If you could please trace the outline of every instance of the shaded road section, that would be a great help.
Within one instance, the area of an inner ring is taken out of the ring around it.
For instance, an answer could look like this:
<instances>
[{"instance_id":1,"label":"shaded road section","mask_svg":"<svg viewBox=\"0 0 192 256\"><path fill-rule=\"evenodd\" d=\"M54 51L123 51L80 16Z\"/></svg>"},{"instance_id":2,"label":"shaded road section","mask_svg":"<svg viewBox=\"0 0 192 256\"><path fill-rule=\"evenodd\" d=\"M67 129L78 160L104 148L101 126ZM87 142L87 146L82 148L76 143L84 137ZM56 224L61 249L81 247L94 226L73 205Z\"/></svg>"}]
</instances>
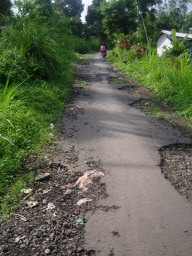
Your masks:
<instances>
[{"instance_id":1,"label":"shaded road section","mask_svg":"<svg viewBox=\"0 0 192 256\"><path fill-rule=\"evenodd\" d=\"M98 210L94 213L87 214L87 218L85 238L86 249L95 249L96 255L109 256L107 255L124 256L159 256L163 255L172 256L192 256L192 209L191 204L176 191L170 183L164 177L159 166L160 162L160 157L158 149L162 146L174 143L191 142L181 134L178 129L164 124L144 114L130 105L135 101L138 100L137 96L118 90L118 86L110 83L111 79L115 79L116 75L111 66L108 62L102 60L99 55L92 55L92 59L89 64L84 69L80 70L79 78L87 80L90 84L84 87L77 103L78 107L84 110L84 114L66 125L68 128L73 127L78 130L78 135L74 139L74 143L78 151L89 150L93 150L95 158L100 159L106 174L102 181L106 184L108 197L99 201L97 205L108 206L113 210L108 211Z\"/></svg>"}]
</instances>

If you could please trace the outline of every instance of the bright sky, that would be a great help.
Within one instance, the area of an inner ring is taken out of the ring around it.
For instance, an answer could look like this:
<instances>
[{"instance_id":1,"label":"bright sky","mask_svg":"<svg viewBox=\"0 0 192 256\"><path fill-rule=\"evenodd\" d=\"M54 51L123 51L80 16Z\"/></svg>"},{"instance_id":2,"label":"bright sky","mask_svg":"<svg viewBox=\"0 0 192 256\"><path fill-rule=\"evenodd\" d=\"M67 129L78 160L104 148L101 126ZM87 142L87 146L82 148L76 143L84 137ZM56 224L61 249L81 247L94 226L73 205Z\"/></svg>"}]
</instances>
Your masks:
<instances>
[{"instance_id":1,"label":"bright sky","mask_svg":"<svg viewBox=\"0 0 192 256\"><path fill-rule=\"evenodd\" d=\"M82 21L85 22L85 17L87 13L87 9L90 4L91 6L92 0L82 0L82 1L84 5L84 10L81 16ZM188 11L192 11L192 3L188 3ZM10 0L13 2L14 2L14 0Z\"/></svg>"},{"instance_id":2,"label":"bright sky","mask_svg":"<svg viewBox=\"0 0 192 256\"><path fill-rule=\"evenodd\" d=\"M85 17L87 13L87 9L90 4L91 6L92 0L82 0L82 1L84 5L84 10L81 16L82 21L85 22ZM188 11L192 11L192 3L188 3Z\"/></svg>"},{"instance_id":3,"label":"bright sky","mask_svg":"<svg viewBox=\"0 0 192 256\"><path fill-rule=\"evenodd\" d=\"M82 0L82 1L84 5L84 10L81 16L82 21L85 22L85 17L87 13L87 9L90 4L91 6L92 0Z\"/></svg>"}]
</instances>

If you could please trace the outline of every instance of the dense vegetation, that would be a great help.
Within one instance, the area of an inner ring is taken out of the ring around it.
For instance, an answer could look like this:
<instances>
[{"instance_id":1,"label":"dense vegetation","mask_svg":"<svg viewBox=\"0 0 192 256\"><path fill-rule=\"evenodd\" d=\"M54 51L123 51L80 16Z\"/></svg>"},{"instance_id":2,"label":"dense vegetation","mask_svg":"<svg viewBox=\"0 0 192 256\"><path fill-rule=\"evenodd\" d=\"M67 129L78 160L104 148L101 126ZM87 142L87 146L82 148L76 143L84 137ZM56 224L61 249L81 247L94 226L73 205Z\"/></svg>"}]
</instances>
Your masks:
<instances>
[{"instance_id":1,"label":"dense vegetation","mask_svg":"<svg viewBox=\"0 0 192 256\"><path fill-rule=\"evenodd\" d=\"M69 98L73 76L72 66L77 57L77 53L82 54L92 50L98 50L102 41L106 43L108 47L114 47L110 58L116 66L145 83L149 89L154 91L156 95L170 105L190 122L192 122L191 91L191 62L188 49L183 42L178 42L173 38L174 48L167 52L163 58L158 57L155 50L156 38L161 29L174 29L188 33L188 28L192 26L192 13L187 13L187 0L171 0L167 1L155 0L93 0L91 5L89 6L85 25L81 20L81 13L83 9L82 0L15 0L16 13L12 8L12 0L0 0L0 6L0 135L0 196L1 212L6 213L18 199L22 188L27 186L33 179L33 172L25 165L26 159L39 152L44 145L52 140L54 131L53 124L64 106L64 102Z\"/></svg>"},{"instance_id":2,"label":"dense vegetation","mask_svg":"<svg viewBox=\"0 0 192 256\"><path fill-rule=\"evenodd\" d=\"M24 1L20 0L14 1L18 11L14 15L11 8L11 1L5 0L0 2L0 111L0 204L1 206L0 213L5 213L10 211L10 209L19 198L21 189L28 186L33 179L33 173L31 169L25 165L26 160L34 154L40 152L42 147L52 140L54 130L52 125L64 107L64 102L68 99L70 95L73 76L73 64L77 57L77 52L84 53L100 46L100 39L94 40L90 37L88 42L83 35L83 25L80 19L81 12L83 7L81 1L55 1L53 5L52 0L30 0Z\"/></svg>"},{"instance_id":3,"label":"dense vegetation","mask_svg":"<svg viewBox=\"0 0 192 256\"><path fill-rule=\"evenodd\" d=\"M87 24L90 29L95 28L94 33L101 37L108 39L109 44L114 48L110 55L110 60L119 68L125 72L141 81L146 85L148 89L153 91L155 95L171 107L181 115L186 118L189 123L192 124L192 107L191 103L192 95L192 63L189 49L191 46L185 39L178 41L175 35L175 30L182 32L189 33L189 28L192 27L192 12L188 12L187 5L189 1L185 0L171 0L167 1L155 0L149 0L145 1L139 0L112 0L108 1L102 0L93 0L93 4L88 8ZM166 51L163 57L158 57L156 49L157 36L162 29L173 30L171 38L173 44L173 48Z\"/></svg>"},{"instance_id":4,"label":"dense vegetation","mask_svg":"<svg viewBox=\"0 0 192 256\"><path fill-rule=\"evenodd\" d=\"M93 0L91 5L88 9L88 13L86 17L87 26L86 30L90 34L107 40L111 44L114 39L118 37L118 35L123 33L138 42L147 42L148 40L153 43L162 28L170 30L174 28L178 31L188 33L188 29L192 26L192 12L187 12L187 4L191 1L183 0L170 0L166 1L158 0L112 0L108 1L104 0Z\"/></svg>"},{"instance_id":5,"label":"dense vegetation","mask_svg":"<svg viewBox=\"0 0 192 256\"><path fill-rule=\"evenodd\" d=\"M137 79L140 81L159 98L164 101L165 104L170 106L182 116L186 118L190 125L192 125L192 107L191 103L192 95L192 63L187 53L185 53L176 58L170 55L164 56L159 58L155 51L152 50L148 55L144 52L142 46L137 46L129 50L116 47L110 56L111 61L113 62L116 67L120 69L124 72Z\"/></svg>"}]
</instances>

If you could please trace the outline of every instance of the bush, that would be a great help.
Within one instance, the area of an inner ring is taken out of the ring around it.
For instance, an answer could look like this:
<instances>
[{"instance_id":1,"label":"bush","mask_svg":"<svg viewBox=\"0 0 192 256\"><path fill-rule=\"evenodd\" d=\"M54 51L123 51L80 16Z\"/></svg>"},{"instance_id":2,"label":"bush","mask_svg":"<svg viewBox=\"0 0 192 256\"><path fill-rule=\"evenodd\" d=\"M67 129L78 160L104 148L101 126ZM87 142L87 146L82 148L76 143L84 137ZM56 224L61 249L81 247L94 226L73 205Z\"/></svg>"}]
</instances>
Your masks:
<instances>
[{"instance_id":1,"label":"bush","mask_svg":"<svg viewBox=\"0 0 192 256\"><path fill-rule=\"evenodd\" d=\"M42 81L32 86L14 85L16 86L7 87L3 90L0 91L0 110L1 108L0 117L0 174L1 177L0 182L0 193L1 197L6 195L8 190L7 189L11 183L14 184L14 181L17 181L19 177L27 173L27 169L24 165L24 161L29 154L39 151L44 144L52 140L50 133L49 127L52 122L54 122L57 117L62 111L64 102L69 96L70 92L70 85L72 77L68 72L65 77L65 84L51 83L45 83Z\"/></svg>"},{"instance_id":2,"label":"bush","mask_svg":"<svg viewBox=\"0 0 192 256\"><path fill-rule=\"evenodd\" d=\"M0 45L0 146L0 197L1 211L7 212L6 208L8 204L12 204L15 199L14 195L9 195L14 191L19 190L22 186L22 181L28 171L24 164L27 157L31 154L39 152L42 146L52 139L49 128L51 123L55 121L62 110L65 102L70 94L70 88L72 81L72 62L75 58L72 37L65 18L55 16L51 20L38 24L38 19L31 20L29 17L19 17L15 20L15 24L2 33Z\"/></svg>"},{"instance_id":3,"label":"bush","mask_svg":"<svg viewBox=\"0 0 192 256\"><path fill-rule=\"evenodd\" d=\"M73 41L74 43L74 48L77 53L84 54L88 52L90 52L91 48L90 43L89 45L88 40L77 37L76 38L75 37Z\"/></svg>"},{"instance_id":4,"label":"bush","mask_svg":"<svg viewBox=\"0 0 192 256\"><path fill-rule=\"evenodd\" d=\"M17 49L18 48L14 48L12 49L8 49L1 53L0 56L0 82L1 84L5 84L8 79L10 83L23 81L29 77L29 74L27 68L27 62L26 58L22 55L20 53Z\"/></svg>"},{"instance_id":5,"label":"bush","mask_svg":"<svg viewBox=\"0 0 192 256\"><path fill-rule=\"evenodd\" d=\"M90 47L92 51L100 51L100 47L102 43L100 38L95 37L91 37L89 41Z\"/></svg>"},{"instance_id":6,"label":"bush","mask_svg":"<svg viewBox=\"0 0 192 256\"><path fill-rule=\"evenodd\" d=\"M72 58L73 49L72 46L72 40L69 31L65 26L64 22L62 22L63 28L62 34L59 27L59 20L55 20L56 24L52 25L53 22L45 22L38 25L37 20L33 21L29 19L20 17L17 21L14 26L13 26L7 30L3 31L2 36L1 48L4 53L5 51L6 66L7 70L6 74L13 73L20 74L20 70L23 70L27 72L29 77L41 79L50 80L61 77L63 69L68 65L69 61L69 57ZM15 63L11 63L11 56L15 57L16 55ZM5 80L6 76L3 78Z\"/></svg>"},{"instance_id":7,"label":"bush","mask_svg":"<svg viewBox=\"0 0 192 256\"><path fill-rule=\"evenodd\" d=\"M74 38L74 43L75 51L81 54L83 54L93 51L100 51L101 41L101 39L95 37L91 37L90 39L75 37L77 38Z\"/></svg>"},{"instance_id":8,"label":"bush","mask_svg":"<svg viewBox=\"0 0 192 256\"><path fill-rule=\"evenodd\" d=\"M144 55L141 59L135 58L130 59L125 63L122 58L119 58L119 56L114 54L110 56L111 61L113 61L116 66L133 77L135 77L146 85L148 89L153 91L155 95L168 104L176 111L180 113L181 115L186 117L190 124L192 124L192 115L191 106L192 90L191 92L192 84L192 63L189 59L189 55L184 54L177 59L169 58L165 56L160 58L156 55L154 50L154 52L148 55Z\"/></svg>"}]
</instances>

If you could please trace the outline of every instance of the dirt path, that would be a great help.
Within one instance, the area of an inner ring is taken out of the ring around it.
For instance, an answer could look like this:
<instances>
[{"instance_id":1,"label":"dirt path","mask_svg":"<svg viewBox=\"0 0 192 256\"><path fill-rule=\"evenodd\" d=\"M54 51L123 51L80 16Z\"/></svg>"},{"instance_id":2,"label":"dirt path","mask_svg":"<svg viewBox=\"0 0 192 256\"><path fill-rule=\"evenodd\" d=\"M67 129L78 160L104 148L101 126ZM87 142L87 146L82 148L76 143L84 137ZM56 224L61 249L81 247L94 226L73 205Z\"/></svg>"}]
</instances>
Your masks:
<instances>
[{"instance_id":1,"label":"dirt path","mask_svg":"<svg viewBox=\"0 0 192 256\"><path fill-rule=\"evenodd\" d=\"M62 255L135 256L192 256L192 207L190 202L179 194L161 172L159 148L165 145L177 143L187 143L191 141L177 129L146 115L133 107L133 103L139 100L138 95L130 94L118 89L123 85L114 82L117 76L110 64L102 60L98 54L89 56L91 60L87 62L82 62L77 69L76 96L75 103L70 105L63 119L60 137L57 144L46 157L52 160L48 165L39 164L37 170L50 173L50 178L41 181L37 181L31 195L27 200L34 201L38 204L34 207L27 206L27 201L23 199L23 203L9 219L5 219L0 222L0 255L22 256ZM87 171L92 178L86 189L84 181ZM89 198L89 202L78 205L79 199ZM187 162L191 161L189 149Z\"/></svg>"}]
</instances>

